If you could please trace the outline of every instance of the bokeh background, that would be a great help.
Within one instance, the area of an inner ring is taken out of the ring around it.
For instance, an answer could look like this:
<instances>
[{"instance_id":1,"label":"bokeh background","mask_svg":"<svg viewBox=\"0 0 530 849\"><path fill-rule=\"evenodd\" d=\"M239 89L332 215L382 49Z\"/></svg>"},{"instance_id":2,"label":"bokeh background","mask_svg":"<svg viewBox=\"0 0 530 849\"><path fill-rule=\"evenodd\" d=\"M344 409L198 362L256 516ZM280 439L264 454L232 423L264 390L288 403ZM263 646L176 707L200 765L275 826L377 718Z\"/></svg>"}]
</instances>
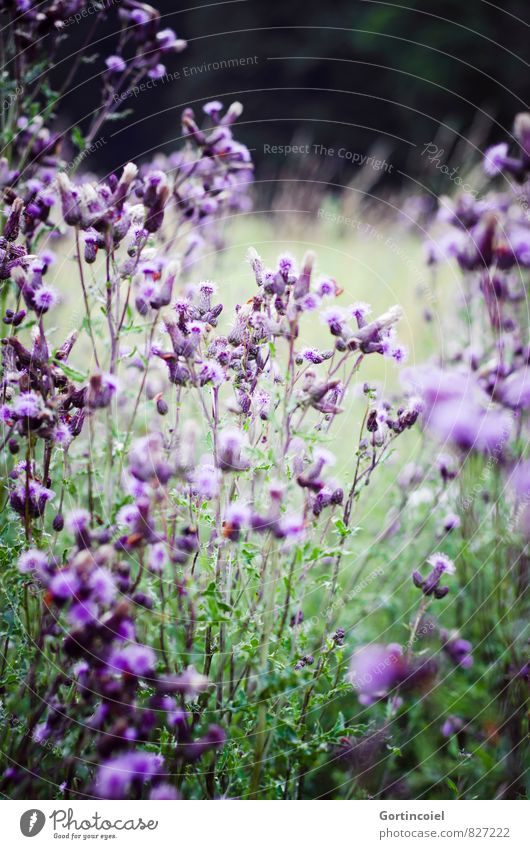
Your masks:
<instances>
[{"instance_id":1,"label":"bokeh background","mask_svg":"<svg viewBox=\"0 0 530 849\"><path fill-rule=\"evenodd\" d=\"M179 115L183 107L216 97L241 100L246 107L239 134L252 149L261 179L273 180L284 170L284 157L265 152L265 145L284 145L296 140L368 154L375 145L384 146L393 167L380 174L379 189L423 177L425 170L420 150L434 139L449 157L456 148L460 158L476 156L476 148L510 131L514 113L530 107L530 63L524 59L530 34L530 10L527 0L494 3L487 0L406 0L334 0L328 3L313 3L302 0L266 3L261 0L227 0L210 3L176 3L172 0L161 0L158 4L166 24L188 41L188 49L168 63L168 70L179 77L126 103L135 113L127 123L127 151L130 158L143 157L154 139L170 150L179 135ZM64 101L62 113L79 120L97 100L100 68L117 18L113 13L86 50L88 76L95 77ZM123 134L117 133L97 154L97 163L109 170L123 163ZM325 179L331 182L348 182L358 165L335 156L326 158ZM87 27L76 27L76 47L81 47ZM56 69L59 76L65 73L67 61Z\"/></svg>"}]
</instances>

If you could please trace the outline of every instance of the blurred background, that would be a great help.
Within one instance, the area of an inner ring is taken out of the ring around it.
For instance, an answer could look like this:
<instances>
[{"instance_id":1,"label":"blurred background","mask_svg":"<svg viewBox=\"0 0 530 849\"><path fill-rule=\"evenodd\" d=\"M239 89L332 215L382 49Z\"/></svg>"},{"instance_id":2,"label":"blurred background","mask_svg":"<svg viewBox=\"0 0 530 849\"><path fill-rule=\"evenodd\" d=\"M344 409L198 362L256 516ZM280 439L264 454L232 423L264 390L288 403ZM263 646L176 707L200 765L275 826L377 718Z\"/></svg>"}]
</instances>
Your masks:
<instances>
[{"instance_id":1,"label":"blurred background","mask_svg":"<svg viewBox=\"0 0 530 849\"><path fill-rule=\"evenodd\" d=\"M167 151L177 146L180 135L179 115L185 106L197 107L207 99L241 100L245 109L237 135L252 149L261 189L267 199L273 197L275 181L287 170L303 175L318 171L319 179L331 185L349 183L362 167L361 157L375 152L384 164L378 171L372 168L371 181L376 192L417 180L438 191L438 169L425 167L424 145L434 142L443 153L443 162L473 160L488 141L506 137L516 112L530 107L530 65L527 54L530 32L530 8L527 0L509 0L504 4L478 0L383 0L335 0L326 4L295 0L265 3L261 0L225 0L221 2L186 4L182 11L173 0L157 0L166 25L188 41L188 50L167 62L171 78L127 101L123 110L132 109L94 157L94 164L109 170L119 167L124 159L122 124L127 127L127 158L149 157L154 139ZM63 105L73 120L79 120L97 100L99 77L117 19L114 8L87 51L87 75L95 77ZM288 157L273 148L292 143L309 146L309 153ZM81 45L85 27L78 26L75 37ZM120 0L106 0L117 8Z\"/></svg>"}]
</instances>

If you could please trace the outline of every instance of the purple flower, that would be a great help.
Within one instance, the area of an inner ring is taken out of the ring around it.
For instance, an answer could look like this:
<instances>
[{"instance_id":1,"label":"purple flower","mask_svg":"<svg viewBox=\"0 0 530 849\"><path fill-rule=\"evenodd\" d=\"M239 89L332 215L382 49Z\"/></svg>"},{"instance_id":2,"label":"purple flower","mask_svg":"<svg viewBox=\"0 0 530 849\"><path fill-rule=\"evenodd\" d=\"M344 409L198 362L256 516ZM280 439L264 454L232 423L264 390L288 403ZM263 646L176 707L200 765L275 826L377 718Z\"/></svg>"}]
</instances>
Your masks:
<instances>
[{"instance_id":1,"label":"purple flower","mask_svg":"<svg viewBox=\"0 0 530 849\"><path fill-rule=\"evenodd\" d=\"M168 28L158 32L156 36L157 47L164 53L167 52L181 52L187 46L186 41L177 38L176 34L172 29Z\"/></svg>"},{"instance_id":2,"label":"purple flower","mask_svg":"<svg viewBox=\"0 0 530 849\"><path fill-rule=\"evenodd\" d=\"M459 733L465 725L464 721L459 717L455 715L448 715L443 724L441 730L444 737L448 738Z\"/></svg>"},{"instance_id":3,"label":"purple flower","mask_svg":"<svg viewBox=\"0 0 530 849\"><path fill-rule=\"evenodd\" d=\"M113 55L108 57L105 61L106 66L111 73L119 74L123 73L126 69L126 64L122 57L117 55Z\"/></svg>"},{"instance_id":4,"label":"purple flower","mask_svg":"<svg viewBox=\"0 0 530 849\"><path fill-rule=\"evenodd\" d=\"M140 676L148 676L152 674L156 664L156 657L155 653L150 647L138 644L133 644L121 649L114 653L110 660L110 664L115 668L133 675Z\"/></svg>"},{"instance_id":5,"label":"purple flower","mask_svg":"<svg viewBox=\"0 0 530 849\"><path fill-rule=\"evenodd\" d=\"M358 694L359 702L364 705L370 705L381 698L385 698L392 689L406 676L406 661L399 645L393 644L386 646L379 644L371 644L358 649L352 656L350 663L349 678L351 684Z\"/></svg>"},{"instance_id":6,"label":"purple flower","mask_svg":"<svg viewBox=\"0 0 530 849\"><path fill-rule=\"evenodd\" d=\"M52 287L43 285L36 290L33 294L33 302L35 306L35 310L39 315L43 315L56 305L59 299L59 296L56 290Z\"/></svg>"},{"instance_id":7,"label":"purple flower","mask_svg":"<svg viewBox=\"0 0 530 849\"><path fill-rule=\"evenodd\" d=\"M492 177L502 172L507 160L508 146L506 143L499 143L487 149L484 155L484 159L483 166L486 173Z\"/></svg>"},{"instance_id":8,"label":"purple flower","mask_svg":"<svg viewBox=\"0 0 530 849\"><path fill-rule=\"evenodd\" d=\"M442 649L448 656L455 665L467 669L473 665L472 648L472 644L468 641L459 637L456 633L451 634L446 631L441 631Z\"/></svg>"},{"instance_id":9,"label":"purple flower","mask_svg":"<svg viewBox=\"0 0 530 849\"><path fill-rule=\"evenodd\" d=\"M422 578L421 573L416 570L412 573L412 579L415 586L421 590L425 596L434 595L438 599L445 597L449 591L449 586L440 586L440 582L444 573L450 574L454 574L455 568L453 561L445 555L441 553L436 553L429 558L427 562L432 566L432 570L426 579Z\"/></svg>"},{"instance_id":10,"label":"purple flower","mask_svg":"<svg viewBox=\"0 0 530 849\"><path fill-rule=\"evenodd\" d=\"M27 574L36 573L41 575L45 573L47 567L48 559L45 553L36 549L29 549L29 550L21 554L18 560L18 569L23 574Z\"/></svg>"},{"instance_id":11,"label":"purple flower","mask_svg":"<svg viewBox=\"0 0 530 849\"><path fill-rule=\"evenodd\" d=\"M72 534L76 535L87 531L90 523L90 513L84 509L80 508L68 513L66 520L66 527Z\"/></svg>"},{"instance_id":12,"label":"purple flower","mask_svg":"<svg viewBox=\"0 0 530 849\"><path fill-rule=\"evenodd\" d=\"M404 381L410 383L421 396L424 402L424 421L427 427L432 430L439 440L451 442L462 451L474 451L500 456L510 436L513 428L511 417L505 411L492 404L471 373L445 371L429 367L404 371Z\"/></svg>"},{"instance_id":13,"label":"purple flower","mask_svg":"<svg viewBox=\"0 0 530 849\"><path fill-rule=\"evenodd\" d=\"M114 374L106 373L98 373L90 376L86 397L87 405L93 409L99 409L107 407L116 393L118 388L118 381Z\"/></svg>"},{"instance_id":14,"label":"purple flower","mask_svg":"<svg viewBox=\"0 0 530 849\"><path fill-rule=\"evenodd\" d=\"M460 527L461 521L458 515L452 513L448 513L445 517L443 521L443 527L446 532L449 532L456 529Z\"/></svg>"},{"instance_id":15,"label":"purple flower","mask_svg":"<svg viewBox=\"0 0 530 849\"><path fill-rule=\"evenodd\" d=\"M140 517L138 506L135 504L125 504L118 512L116 519L117 524L121 526L125 525L133 528L137 523Z\"/></svg>"},{"instance_id":16,"label":"purple flower","mask_svg":"<svg viewBox=\"0 0 530 849\"><path fill-rule=\"evenodd\" d=\"M201 500L212 500L218 496L220 488L220 471L212 464L204 463L196 467L191 476L191 483L192 493Z\"/></svg>"},{"instance_id":17,"label":"purple flower","mask_svg":"<svg viewBox=\"0 0 530 849\"><path fill-rule=\"evenodd\" d=\"M63 569L57 573L51 580L48 587L49 591L55 600L60 602L72 598L78 593L80 586L80 582L76 575L69 569Z\"/></svg>"},{"instance_id":18,"label":"purple flower","mask_svg":"<svg viewBox=\"0 0 530 849\"><path fill-rule=\"evenodd\" d=\"M236 503L231 503L227 509L223 523L223 535L233 541L239 541L241 530L249 526L251 513L249 508L245 505Z\"/></svg>"},{"instance_id":19,"label":"purple flower","mask_svg":"<svg viewBox=\"0 0 530 849\"><path fill-rule=\"evenodd\" d=\"M303 515L294 514L284 514L280 519L273 527L274 535L281 540L285 540L288 545L294 544L302 540L306 531L306 524Z\"/></svg>"},{"instance_id":20,"label":"purple flower","mask_svg":"<svg viewBox=\"0 0 530 849\"><path fill-rule=\"evenodd\" d=\"M129 454L129 468L132 475L140 481L147 483L158 481L162 484L167 484L173 474L173 470L167 459L162 435L158 433L153 433L135 441Z\"/></svg>"},{"instance_id":21,"label":"purple flower","mask_svg":"<svg viewBox=\"0 0 530 849\"><path fill-rule=\"evenodd\" d=\"M226 735L223 729L217 725L210 725L206 734L201 738L193 742L186 747L186 756L191 761L197 760L209 751L218 749L224 745L226 739Z\"/></svg>"},{"instance_id":22,"label":"purple flower","mask_svg":"<svg viewBox=\"0 0 530 849\"><path fill-rule=\"evenodd\" d=\"M321 364L323 362L329 359L333 356L333 351L328 350L324 351L320 351L315 348L304 348L300 353L300 358L315 365Z\"/></svg>"},{"instance_id":23,"label":"purple flower","mask_svg":"<svg viewBox=\"0 0 530 849\"><path fill-rule=\"evenodd\" d=\"M10 505L20 516L25 517L28 513L30 518L35 519L43 516L46 508L47 502L54 499L55 493L51 490L32 480L27 484L23 483L11 491L9 498Z\"/></svg>"},{"instance_id":24,"label":"purple flower","mask_svg":"<svg viewBox=\"0 0 530 849\"><path fill-rule=\"evenodd\" d=\"M318 309L320 305L320 300L319 296L315 293L309 292L300 299L298 303L300 308L302 312L309 312L314 311Z\"/></svg>"},{"instance_id":25,"label":"purple flower","mask_svg":"<svg viewBox=\"0 0 530 849\"><path fill-rule=\"evenodd\" d=\"M159 63L148 72L148 76L153 79L160 79L164 77L167 73L165 65Z\"/></svg>"},{"instance_id":26,"label":"purple flower","mask_svg":"<svg viewBox=\"0 0 530 849\"><path fill-rule=\"evenodd\" d=\"M218 459L219 467L224 471L241 471L248 468L249 464L241 455L246 444L246 439L243 433L236 428L231 427L225 429L219 434L218 441Z\"/></svg>"},{"instance_id":27,"label":"purple flower","mask_svg":"<svg viewBox=\"0 0 530 849\"><path fill-rule=\"evenodd\" d=\"M362 325L366 317L372 313L372 307L368 303L364 302L357 302L352 305L349 309L352 315L356 320L359 326L363 326Z\"/></svg>"},{"instance_id":28,"label":"purple flower","mask_svg":"<svg viewBox=\"0 0 530 849\"><path fill-rule=\"evenodd\" d=\"M442 574L444 573L451 574L455 574L456 570L454 563L450 558L443 553L437 552L429 557L427 561L431 566Z\"/></svg>"},{"instance_id":29,"label":"purple flower","mask_svg":"<svg viewBox=\"0 0 530 849\"><path fill-rule=\"evenodd\" d=\"M104 762L100 767L97 774L95 789L99 797L105 799L121 799L125 798L133 782L144 783L158 774L163 764L162 756L147 752L136 751L120 755L114 759Z\"/></svg>"},{"instance_id":30,"label":"purple flower","mask_svg":"<svg viewBox=\"0 0 530 849\"><path fill-rule=\"evenodd\" d=\"M165 545L162 542L151 546L149 551L148 568L151 573L158 575L162 574L163 568L167 560Z\"/></svg>"},{"instance_id":31,"label":"purple flower","mask_svg":"<svg viewBox=\"0 0 530 849\"><path fill-rule=\"evenodd\" d=\"M89 585L93 593L93 597L103 605L108 605L112 602L116 595L117 588L113 577L110 571L103 567L96 567L91 573L89 581Z\"/></svg>"},{"instance_id":32,"label":"purple flower","mask_svg":"<svg viewBox=\"0 0 530 849\"><path fill-rule=\"evenodd\" d=\"M98 610L97 605L93 602L88 600L86 601L81 601L71 606L68 612L68 621L76 628L82 628L92 622L96 621L98 614Z\"/></svg>"},{"instance_id":33,"label":"purple flower","mask_svg":"<svg viewBox=\"0 0 530 849\"><path fill-rule=\"evenodd\" d=\"M335 307L330 307L321 313L321 318L328 326L333 336L340 336L342 333L347 321L348 316L346 312L343 308L334 306Z\"/></svg>"},{"instance_id":34,"label":"purple flower","mask_svg":"<svg viewBox=\"0 0 530 849\"><path fill-rule=\"evenodd\" d=\"M207 103L202 106L204 113L211 117L218 116L223 109L223 103L217 100L215 100Z\"/></svg>"},{"instance_id":35,"label":"purple flower","mask_svg":"<svg viewBox=\"0 0 530 849\"><path fill-rule=\"evenodd\" d=\"M511 475L511 483L515 491L517 498L524 501L530 500L530 460L520 460L515 467Z\"/></svg>"},{"instance_id":36,"label":"purple flower","mask_svg":"<svg viewBox=\"0 0 530 849\"><path fill-rule=\"evenodd\" d=\"M511 375L502 383L499 392L499 397L503 404L513 409L520 409L527 410L530 406L530 374L527 366Z\"/></svg>"},{"instance_id":37,"label":"purple flower","mask_svg":"<svg viewBox=\"0 0 530 849\"><path fill-rule=\"evenodd\" d=\"M178 791L170 784L162 782L153 787L149 796L150 800L176 800L180 798Z\"/></svg>"},{"instance_id":38,"label":"purple flower","mask_svg":"<svg viewBox=\"0 0 530 849\"><path fill-rule=\"evenodd\" d=\"M200 694L206 690L209 684L209 679L200 673L190 664L180 675L174 676L163 677L159 679L158 686L159 692L172 693L181 693L187 701L194 701Z\"/></svg>"},{"instance_id":39,"label":"purple flower","mask_svg":"<svg viewBox=\"0 0 530 849\"><path fill-rule=\"evenodd\" d=\"M22 393L13 401L12 412L13 416L17 418L28 418L33 419L38 418L43 409L43 405L42 398L33 392L25 392L27 393Z\"/></svg>"},{"instance_id":40,"label":"purple flower","mask_svg":"<svg viewBox=\"0 0 530 849\"><path fill-rule=\"evenodd\" d=\"M200 366L198 373L199 382L201 386L205 385L209 383L216 387L221 386L226 380L226 374L223 368L219 364L214 361L210 362L206 362Z\"/></svg>"},{"instance_id":41,"label":"purple flower","mask_svg":"<svg viewBox=\"0 0 530 849\"><path fill-rule=\"evenodd\" d=\"M317 294L321 297L327 297L336 296L338 293L338 287L336 281L331 278L322 278L316 282L315 290Z\"/></svg>"}]
</instances>

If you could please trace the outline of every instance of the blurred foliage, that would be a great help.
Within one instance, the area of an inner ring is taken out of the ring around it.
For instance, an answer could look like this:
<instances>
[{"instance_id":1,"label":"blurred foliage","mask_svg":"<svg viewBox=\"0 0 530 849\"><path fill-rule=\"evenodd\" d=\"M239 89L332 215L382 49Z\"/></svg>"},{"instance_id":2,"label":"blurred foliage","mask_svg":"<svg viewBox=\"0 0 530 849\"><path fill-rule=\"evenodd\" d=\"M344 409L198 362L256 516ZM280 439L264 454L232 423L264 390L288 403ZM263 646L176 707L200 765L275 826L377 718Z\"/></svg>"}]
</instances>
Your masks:
<instances>
[{"instance_id":1,"label":"blurred foliage","mask_svg":"<svg viewBox=\"0 0 530 849\"><path fill-rule=\"evenodd\" d=\"M459 133L467 137L482 109L486 113L475 141L480 146L505 134L498 125L509 130L514 113L527 107L529 79L525 56L530 28L530 11L526 0L513 0L499 5L481 0L410 0L406 3L344 0L314 5L303 0L291 0L287 3L227 2L178 11L173 0L163 0L158 4L165 16L164 23L189 41L189 48L168 68L181 76L129 102L134 110L133 126L128 130L128 158L140 156L152 145L153 133L170 149L179 133L178 116L183 105L213 98L241 99L245 107L241 133L251 147L262 179L276 174L284 158L264 154L264 144L286 144L296 135L304 135L316 143L365 152L382 138L387 140L395 167L385 180L400 180L400 168L415 176L420 166L418 146L438 137L441 124L447 124L449 145L456 143ZM110 139L100 154L108 166L116 167L124 160L119 137ZM210 71L207 64L256 55L256 63ZM352 165L334 157L332 178L349 181ZM74 111L82 107L76 94L68 107Z\"/></svg>"}]
</instances>

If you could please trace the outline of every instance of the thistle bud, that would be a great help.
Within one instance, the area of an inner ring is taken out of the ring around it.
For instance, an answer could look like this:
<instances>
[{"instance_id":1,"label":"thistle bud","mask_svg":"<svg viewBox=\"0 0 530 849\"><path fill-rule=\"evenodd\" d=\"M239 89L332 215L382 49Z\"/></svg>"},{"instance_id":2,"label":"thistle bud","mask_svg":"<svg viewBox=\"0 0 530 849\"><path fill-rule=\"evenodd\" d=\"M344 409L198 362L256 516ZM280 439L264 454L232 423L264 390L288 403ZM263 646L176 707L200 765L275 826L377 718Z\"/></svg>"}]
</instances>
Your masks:
<instances>
[{"instance_id":1,"label":"thistle bud","mask_svg":"<svg viewBox=\"0 0 530 849\"><path fill-rule=\"evenodd\" d=\"M168 406L167 402L162 398L164 397L159 396L156 401L156 405L157 411L159 415L164 416L168 413Z\"/></svg>"}]
</instances>

